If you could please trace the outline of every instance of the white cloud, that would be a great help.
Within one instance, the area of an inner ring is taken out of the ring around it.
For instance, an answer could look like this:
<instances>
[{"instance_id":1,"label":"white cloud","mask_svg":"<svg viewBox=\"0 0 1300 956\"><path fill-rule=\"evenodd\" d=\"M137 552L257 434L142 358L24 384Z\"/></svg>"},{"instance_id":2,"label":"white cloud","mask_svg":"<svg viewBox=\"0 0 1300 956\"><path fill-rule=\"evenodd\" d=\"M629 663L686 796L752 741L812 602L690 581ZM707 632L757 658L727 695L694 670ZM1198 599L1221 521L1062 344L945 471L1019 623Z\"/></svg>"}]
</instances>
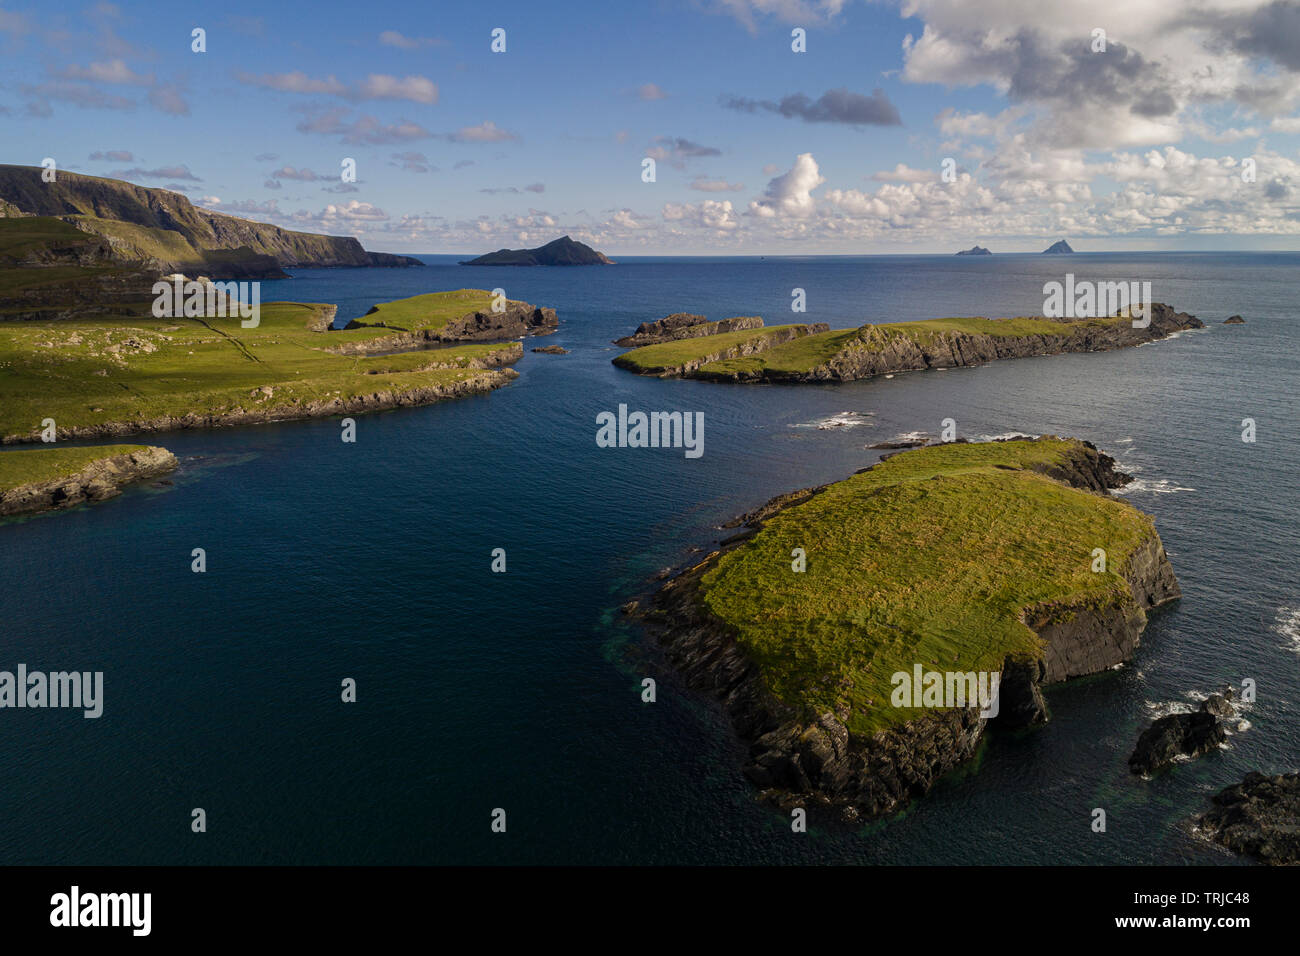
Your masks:
<instances>
[{"instance_id":1,"label":"white cloud","mask_svg":"<svg viewBox=\"0 0 1300 956\"><path fill-rule=\"evenodd\" d=\"M811 153L803 153L798 156L791 170L772 179L767 186L763 197L750 203L750 213L762 217L803 217L811 213L815 204L810 192L825 182Z\"/></svg>"}]
</instances>

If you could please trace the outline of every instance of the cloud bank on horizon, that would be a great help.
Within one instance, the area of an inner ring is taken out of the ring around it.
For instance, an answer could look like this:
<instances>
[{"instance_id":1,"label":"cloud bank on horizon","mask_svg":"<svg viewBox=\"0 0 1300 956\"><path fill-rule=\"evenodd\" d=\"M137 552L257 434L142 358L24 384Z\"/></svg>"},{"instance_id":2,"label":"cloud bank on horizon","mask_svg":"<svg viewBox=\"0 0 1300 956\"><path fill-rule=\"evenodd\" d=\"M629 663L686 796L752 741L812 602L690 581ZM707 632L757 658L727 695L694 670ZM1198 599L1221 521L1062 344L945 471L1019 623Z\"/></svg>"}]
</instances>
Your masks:
<instances>
[{"instance_id":1,"label":"cloud bank on horizon","mask_svg":"<svg viewBox=\"0 0 1300 956\"><path fill-rule=\"evenodd\" d=\"M492 11L499 43L476 12L402 2L328 11L329 3L263 6L235 1L211 14L97 3L61 14L7 0L0 8L0 120L7 132L2 162L35 165L53 156L62 168L173 189L212 209L310 231L357 235L369 249L457 253L540 244L563 232L613 254L952 252L977 242L1000 251L1036 251L1062 235L1087 248L1295 248L1300 228L1300 0L1203 0L1192 6L1153 0L898 0L672 0L642 8L501 6ZM355 180L339 177L347 159L355 161ZM204 32L206 50L194 50L194 29ZM646 159L655 161L653 182L642 179Z\"/></svg>"}]
</instances>

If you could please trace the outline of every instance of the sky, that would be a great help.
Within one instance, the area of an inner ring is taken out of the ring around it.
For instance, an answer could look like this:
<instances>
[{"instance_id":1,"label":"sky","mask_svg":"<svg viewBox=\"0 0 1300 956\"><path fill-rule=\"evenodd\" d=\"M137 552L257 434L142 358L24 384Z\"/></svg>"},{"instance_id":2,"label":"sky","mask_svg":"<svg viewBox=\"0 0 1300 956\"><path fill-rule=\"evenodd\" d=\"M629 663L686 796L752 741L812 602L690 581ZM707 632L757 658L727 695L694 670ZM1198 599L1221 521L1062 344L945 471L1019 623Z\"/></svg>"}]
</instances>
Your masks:
<instances>
[{"instance_id":1,"label":"sky","mask_svg":"<svg viewBox=\"0 0 1300 956\"><path fill-rule=\"evenodd\" d=\"M0 1L0 162L37 166L48 156L62 169L171 189L206 208L304 231L357 236L369 250L415 253L470 253L537 245L566 234L611 255L754 255L948 253L980 243L996 252L1036 252L1064 237L1078 250L1264 250L1300 248L1300 0L663 0L541 3L349 2L41 4ZM356 182L343 180L346 160L355 161ZM206 50L195 52L194 29L203 29Z\"/></svg>"}]
</instances>

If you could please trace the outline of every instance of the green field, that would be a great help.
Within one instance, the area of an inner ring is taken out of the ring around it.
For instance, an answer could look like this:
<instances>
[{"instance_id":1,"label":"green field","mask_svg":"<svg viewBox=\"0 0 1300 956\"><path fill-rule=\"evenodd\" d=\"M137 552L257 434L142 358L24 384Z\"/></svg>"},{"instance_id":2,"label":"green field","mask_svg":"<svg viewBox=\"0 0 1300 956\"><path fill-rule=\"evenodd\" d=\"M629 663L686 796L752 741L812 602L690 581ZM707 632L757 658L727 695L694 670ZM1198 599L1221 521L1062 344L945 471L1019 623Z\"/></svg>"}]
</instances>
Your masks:
<instances>
[{"instance_id":1,"label":"green field","mask_svg":"<svg viewBox=\"0 0 1300 956\"><path fill-rule=\"evenodd\" d=\"M25 484L48 481L76 474L93 461L140 451L148 447L143 445L105 445L89 447L52 447L28 448L0 451L0 490L8 490Z\"/></svg>"},{"instance_id":2,"label":"green field","mask_svg":"<svg viewBox=\"0 0 1300 956\"><path fill-rule=\"evenodd\" d=\"M519 352L518 344L469 344L390 355L348 356L330 351L351 342L372 342L395 333L382 327L328 332L309 331L308 321L320 321L330 307L316 304L274 303L262 305L258 328L242 329L239 319L156 318L148 314L81 321L0 322L0 439L37 438L43 419L53 418L60 429L135 422L166 416L218 416L273 407L291 413L311 403L452 384L486 376L482 364L513 361ZM426 321L441 323L463 314L466 292L419 296Z\"/></svg>"},{"instance_id":3,"label":"green field","mask_svg":"<svg viewBox=\"0 0 1300 956\"><path fill-rule=\"evenodd\" d=\"M701 604L733 634L757 667L769 692L811 716L849 705L849 731L867 735L917 716L918 710L892 707L890 675L920 663L926 670L1000 671L1006 655L1040 655L1039 638L1018 618L1022 609L1047 601L1094 607L1133 600L1123 575L1128 556L1155 532L1150 518L1123 502L1066 486L1029 469L1065 461L1074 441L1055 440L939 445L899 454L773 516L753 538L722 554L701 579ZM1106 573L1092 572L1092 549L1104 547L1110 560ZM807 571L791 570L793 548L807 551Z\"/></svg>"}]
</instances>

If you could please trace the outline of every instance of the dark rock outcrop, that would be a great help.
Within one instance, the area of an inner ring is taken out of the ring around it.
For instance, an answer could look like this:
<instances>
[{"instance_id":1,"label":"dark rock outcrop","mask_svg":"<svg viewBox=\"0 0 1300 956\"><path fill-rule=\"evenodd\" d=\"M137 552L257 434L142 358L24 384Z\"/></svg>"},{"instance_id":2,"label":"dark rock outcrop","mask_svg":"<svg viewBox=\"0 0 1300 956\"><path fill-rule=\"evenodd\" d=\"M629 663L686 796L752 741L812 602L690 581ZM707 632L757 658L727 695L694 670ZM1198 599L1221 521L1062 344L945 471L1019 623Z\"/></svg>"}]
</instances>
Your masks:
<instances>
[{"instance_id":1,"label":"dark rock outcrop","mask_svg":"<svg viewBox=\"0 0 1300 956\"><path fill-rule=\"evenodd\" d=\"M458 264L474 266L571 266L616 264L611 260L586 244L573 240L566 235L538 248L514 250L503 249Z\"/></svg>"},{"instance_id":2,"label":"dark rock outcrop","mask_svg":"<svg viewBox=\"0 0 1300 956\"><path fill-rule=\"evenodd\" d=\"M118 495L122 486L170 472L178 463L171 452L160 447L148 446L129 453L111 456L92 461L74 474L45 481L28 483L14 488L0 490L0 516L41 512L70 507L89 501L100 501Z\"/></svg>"},{"instance_id":3,"label":"dark rock outcrop","mask_svg":"<svg viewBox=\"0 0 1300 956\"><path fill-rule=\"evenodd\" d=\"M1240 315L1233 315L1224 320L1224 324L1245 324L1244 318Z\"/></svg>"},{"instance_id":4,"label":"dark rock outcrop","mask_svg":"<svg viewBox=\"0 0 1300 956\"><path fill-rule=\"evenodd\" d=\"M985 256L992 255L991 250L975 244L971 249L958 251L955 255L960 256Z\"/></svg>"},{"instance_id":5,"label":"dark rock outcrop","mask_svg":"<svg viewBox=\"0 0 1300 956\"><path fill-rule=\"evenodd\" d=\"M1066 241L1062 239L1053 244L1044 250L1042 254L1071 254L1075 252Z\"/></svg>"},{"instance_id":6,"label":"dark rock outcrop","mask_svg":"<svg viewBox=\"0 0 1300 956\"><path fill-rule=\"evenodd\" d=\"M1215 749L1226 741L1226 734L1217 717L1207 711L1202 710L1189 713L1170 714L1157 720L1141 736L1129 761L1130 771L1136 774L1149 775L1171 764L1179 757L1196 757Z\"/></svg>"},{"instance_id":7,"label":"dark rock outcrop","mask_svg":"<svg viewBox=\"0 0 1300 956\"><path fill-rule=\"evenodd\" d=\"M563 355L561 354L569 354L569 350L557 345L546 345L548 346L536 347L530 350L535 353Z\"/></svg>"},{"instance_id":8,"label":"dark rock outcrop","mask_svg":"<svg viewBox=\"0 0 1300 956\"><path fill-rule=\"evenodd\" d=\"M662 319L641 324L633 335L614 340L614 344L628 348L634 348L671 341L762 328L764 324L762 318L756 316L736 317L710 322L704 316L686 313L675 313Z\"/></svg>"},{"instance_id":9,"label":"dark rock outcrop","mask_svg":"<svg viewBox=\"0 0 1300 956\"><path fill-rule=\"evenodd\" d=\"M1275 865L1300 863L1300 772L1271 776L1251 771L1240 784L1228 787L1213 797L1215 807L1194 821L1196 826L1212 840L1238 853L1254 857L1265 863Z\"/></svg>"}]
</instances>

